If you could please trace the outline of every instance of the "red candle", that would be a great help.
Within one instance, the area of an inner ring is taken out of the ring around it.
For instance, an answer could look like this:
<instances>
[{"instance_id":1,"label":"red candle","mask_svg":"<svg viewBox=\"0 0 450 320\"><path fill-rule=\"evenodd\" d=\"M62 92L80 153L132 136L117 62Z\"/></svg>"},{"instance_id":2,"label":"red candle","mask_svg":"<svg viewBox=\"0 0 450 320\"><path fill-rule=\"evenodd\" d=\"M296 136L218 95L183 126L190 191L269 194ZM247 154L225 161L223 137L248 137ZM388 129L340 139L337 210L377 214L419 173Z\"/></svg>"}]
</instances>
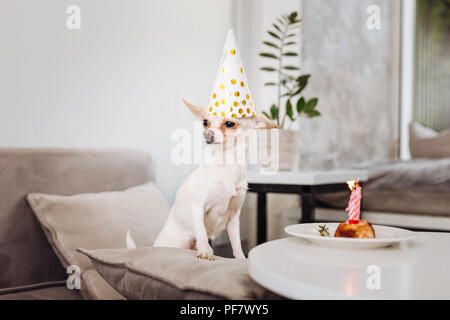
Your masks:
<instances>
[{"instance_id":1,"label":"red candle","mask_svg":"<svg viewBox=\"0 0 450 320\"><path fill-rule=\"evenodd\" d=\"M347 183L351 191L350 199L348 205L349 206L345 209L348 213L348 220L347 222L351 224L358 224L360 219L360 205L362 197L362 189L359 184L359 180L357 181L348 181Z\"/></svg>"}]
</instances>

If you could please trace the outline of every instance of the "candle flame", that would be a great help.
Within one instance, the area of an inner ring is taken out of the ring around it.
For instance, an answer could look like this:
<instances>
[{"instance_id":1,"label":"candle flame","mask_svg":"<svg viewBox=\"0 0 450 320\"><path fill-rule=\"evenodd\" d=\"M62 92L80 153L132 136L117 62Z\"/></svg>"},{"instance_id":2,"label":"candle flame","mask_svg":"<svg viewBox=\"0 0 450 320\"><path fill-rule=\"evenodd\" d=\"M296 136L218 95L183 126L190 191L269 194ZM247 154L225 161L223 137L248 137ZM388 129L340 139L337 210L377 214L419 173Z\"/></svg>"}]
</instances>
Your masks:
<instances>
[{"instance_id":1,"label":"candle flame","mask_svg":"<svg viewBox=\"0 0 450 320\"><path fill-rule=\"evenodd\" d=\"M352 191L357 187L359 183L359 178L358 180L354 180L348 181L346 182L350 190Z\"/></svg>"}]
</instances>

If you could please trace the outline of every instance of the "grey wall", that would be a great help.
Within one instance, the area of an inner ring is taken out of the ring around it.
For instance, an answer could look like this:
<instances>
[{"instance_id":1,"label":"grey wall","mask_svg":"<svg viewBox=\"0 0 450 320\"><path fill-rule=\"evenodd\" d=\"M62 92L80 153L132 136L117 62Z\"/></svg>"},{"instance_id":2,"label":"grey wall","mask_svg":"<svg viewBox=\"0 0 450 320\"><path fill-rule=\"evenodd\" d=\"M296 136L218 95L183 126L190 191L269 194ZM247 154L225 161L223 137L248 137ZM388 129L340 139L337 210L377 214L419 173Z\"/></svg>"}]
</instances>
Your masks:
<instances>
[{"instance_id":1,"label":"grey wall","mask_svg":"<svg viewBox=\"0 0 450 320\"><path fill-rule=\"evenodd\" d=\"M400 1L380 0L302 0L302 67L304 72L313 74L306 94L320 97L319 109L324 116L313 120L305 119L300 122L304 166L313 167L315 163L325 162L325 166L337 167L381 159L397 158L399 136L398 132L399 110L398 92L399 72ZM366 25L368 16L366 12L368 5L378 5L381 10L381 30L369 30Z\"/></svg>"}]
</instances>

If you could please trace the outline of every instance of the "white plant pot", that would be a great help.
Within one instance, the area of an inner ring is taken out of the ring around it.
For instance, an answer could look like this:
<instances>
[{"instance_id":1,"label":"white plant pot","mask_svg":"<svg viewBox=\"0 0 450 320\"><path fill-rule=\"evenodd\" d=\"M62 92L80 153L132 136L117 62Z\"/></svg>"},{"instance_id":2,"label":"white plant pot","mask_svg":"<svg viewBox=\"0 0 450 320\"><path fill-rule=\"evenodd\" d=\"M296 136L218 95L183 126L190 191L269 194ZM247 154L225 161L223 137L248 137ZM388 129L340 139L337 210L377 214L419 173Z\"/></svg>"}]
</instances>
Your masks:
<instances>
[{"instance_id":1,"label":"white plant pot","mask_svg":"<svg viewBox=\"0 0 450 320\"><path fill-rule=\"evenodd\" d=\"M299 139L299 135L298 131L282 129L278 130L263 131L258 135L259 157L260 165L262 169L268 172L281 171L290 171L298 169L299 165L300 156Z\"/></svg>"},{"instance_id":2,"label":"white plant pot","mask_svg":"<svg viewBox=\"0 0 450 320\"><path fill-rule=\"evenodd\" d=\"M299 165L300 156L299 131L281 129L279 132L279 166L281 171L290 171L298 169Z\"/></svg>"}]
</instances>

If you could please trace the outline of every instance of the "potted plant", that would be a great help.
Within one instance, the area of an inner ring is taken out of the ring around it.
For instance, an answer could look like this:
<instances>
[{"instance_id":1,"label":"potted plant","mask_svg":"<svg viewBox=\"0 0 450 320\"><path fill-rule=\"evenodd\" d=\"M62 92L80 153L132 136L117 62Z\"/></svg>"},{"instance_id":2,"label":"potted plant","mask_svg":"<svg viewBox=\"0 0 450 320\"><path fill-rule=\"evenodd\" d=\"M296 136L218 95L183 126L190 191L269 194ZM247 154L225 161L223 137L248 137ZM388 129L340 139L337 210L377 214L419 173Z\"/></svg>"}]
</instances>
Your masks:
<instances>
[{"instance_id":1,"label":"potted plant","mask_svg":"<svg viewBox=\"0 0 450 320\"><path fill-rule=\"evenodd\" d=\"M298 12L293 12L289 14L283 14L272 24L273 28L267 31L271 41L263 41L266 50L259 55L267 60L268 64L261 68L261 70L271 73L275 76L274 81L265 83L265 86L277 88L277 101L270 108L270 112L263 112L267 117L277 122L280 129L279 134L280 141L279 148L279 164L281 170L289 170L297 168L300 156L299 137L298 132L287 128L288 123L291 124L303 115L312 118L322 115L316 108L318 104L318 98L306 99L302 94L308 83L311 74L300 74L298 64L298 53L288 49L297 44L298 35L297 31L300 25L301 19L298 18Z\"/></svg>"}]
</instances>

